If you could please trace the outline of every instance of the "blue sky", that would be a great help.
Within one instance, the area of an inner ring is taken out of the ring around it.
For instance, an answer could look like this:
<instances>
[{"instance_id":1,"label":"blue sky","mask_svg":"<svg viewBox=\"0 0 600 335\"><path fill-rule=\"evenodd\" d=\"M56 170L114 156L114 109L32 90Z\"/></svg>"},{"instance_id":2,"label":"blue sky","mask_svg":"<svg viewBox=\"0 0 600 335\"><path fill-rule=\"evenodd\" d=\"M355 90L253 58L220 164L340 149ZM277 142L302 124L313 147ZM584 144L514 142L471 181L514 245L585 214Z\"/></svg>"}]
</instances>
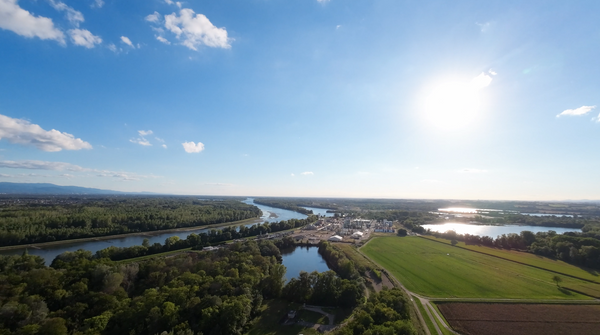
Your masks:
<instances>
[{"instance_id":1,"label":"blue sky","mask_svg":"<svg viewBox=\"0 0 600 335\"><path fill-rule=\"evenodd\" d=\"M600 198L599 112L600 55L599 1L498 1L208 0L202 1L34 0L0 0L0 182L42 182L119 190L183 194L552 200Z\"/></svg>"}]
</instances>

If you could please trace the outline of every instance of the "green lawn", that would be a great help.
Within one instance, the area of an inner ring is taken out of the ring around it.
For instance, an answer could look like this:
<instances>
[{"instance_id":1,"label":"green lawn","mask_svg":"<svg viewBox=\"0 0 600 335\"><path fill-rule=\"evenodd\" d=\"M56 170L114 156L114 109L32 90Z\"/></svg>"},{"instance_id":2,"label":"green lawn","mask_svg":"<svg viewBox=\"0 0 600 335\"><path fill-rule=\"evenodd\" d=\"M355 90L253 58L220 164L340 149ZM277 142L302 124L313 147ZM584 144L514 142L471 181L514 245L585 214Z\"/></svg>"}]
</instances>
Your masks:
<instances>
[{"instance_id":1,"label":"green lawn","mask_svg":"<svg viewBox=\"0 0 600 335\"><path fill-rule=\"evenodd\" d=\"M563 261L552 259L531 253L500 249L474 245L467 245L463 242L460 242L456 245L471 250L488 254L534 266L558 272L593 281L600 282L600 271L583 268L563 262ZM436 238L432 236L425 236L422 238L426 238L443 243L450 244L450 240L440 238Z\"/></svg>"},{"instance_id":2,"label":"green lawn","mask_svg":"<svg viewBox=\"0 0 600 335\"><path fill-rule=\"evenodd\" d=\"M551 280L553 273L482 254L417 237L379 237L373 239L360 250L395 276L410 290L416 293L432 297L491 298L556 299L592 299L586 296L558 288ZM583 281L563 276L562 286L590 284Z\"/></svg>"}]
</instances>

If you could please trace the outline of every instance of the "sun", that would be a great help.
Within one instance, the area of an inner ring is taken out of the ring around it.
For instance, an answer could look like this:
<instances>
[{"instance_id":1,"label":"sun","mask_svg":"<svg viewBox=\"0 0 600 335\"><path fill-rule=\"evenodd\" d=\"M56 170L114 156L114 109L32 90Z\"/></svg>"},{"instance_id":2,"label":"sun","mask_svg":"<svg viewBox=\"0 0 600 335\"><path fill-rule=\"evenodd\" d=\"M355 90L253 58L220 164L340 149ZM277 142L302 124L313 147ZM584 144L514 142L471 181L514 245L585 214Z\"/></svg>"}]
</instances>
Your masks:
<instances>
[{"instance_id":1,"label":"sun","mask_svg":"<svg viewBox=\"0 0 600 335\"><path fill-rule=\"evenodd\" d=\"M439 128L451 130L462 129L466 128L474 123L477 118L481 108L482 89L489 85L492 79L488 74L484 73L470 80L443 80L427 88L423 96L423 115L427 120L427 122Z\"/></svg>"}]
</instances>

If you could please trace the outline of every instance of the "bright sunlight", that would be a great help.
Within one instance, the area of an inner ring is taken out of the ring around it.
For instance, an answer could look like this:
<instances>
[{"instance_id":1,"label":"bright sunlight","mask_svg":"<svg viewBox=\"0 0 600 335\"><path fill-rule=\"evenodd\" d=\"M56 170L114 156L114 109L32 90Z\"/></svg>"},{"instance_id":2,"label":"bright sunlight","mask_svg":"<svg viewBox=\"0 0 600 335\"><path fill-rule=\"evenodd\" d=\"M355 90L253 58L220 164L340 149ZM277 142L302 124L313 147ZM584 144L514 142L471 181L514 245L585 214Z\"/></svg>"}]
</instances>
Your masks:
<instances>
[{"instance_id":1,"label":"bright sunlight","mask_svg":"<svg viewBox=\"0 0 600 335\"><path fill-rule=\"evenodd\" d=\"M472 124L477 117L481 106L481 90L486 87L491 83L494 72L490 71L489 73L483 73L469 81L462 80L443 80L432 86L425 92L423 101L424 115L430 124L432 124L439 128L452 130L464 128Z\"/></svg>"}]
</instances>

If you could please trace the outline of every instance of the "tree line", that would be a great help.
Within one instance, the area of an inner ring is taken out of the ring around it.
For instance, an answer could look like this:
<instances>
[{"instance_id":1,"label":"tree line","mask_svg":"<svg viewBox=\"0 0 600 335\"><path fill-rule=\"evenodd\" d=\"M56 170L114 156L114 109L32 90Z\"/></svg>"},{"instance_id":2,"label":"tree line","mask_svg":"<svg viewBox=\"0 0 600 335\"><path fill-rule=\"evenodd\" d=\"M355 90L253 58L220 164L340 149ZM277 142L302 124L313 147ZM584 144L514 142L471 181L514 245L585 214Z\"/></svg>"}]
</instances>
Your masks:
<instances>
[{"instance_id":1,"label":"tree line","mask_svg":"<svg viewBox=\"0 0 600 335\"><path fill-rule=\"evenodd\" d=\"M259 217L261 212L257 207L232 200L216 201L204 201L189 197L111 197L68 203L23 203L13 202L3 205L0 214L0 246L4 246L55 241L71 239L150 231L225 223Z\"/></svg>"},{"instance_id":2,"label":"tree line","mask_svg":"<svg viewBox=\"0 0 600 335\"><path fill-rule=\"evenodd\" d=\"M301 227L316 221L316 216L310 216L305 219L293 219L270 223L256 224L249 227L241 226L231 226L220 229L211 229L209 233L192 234L188 235L186 239L181 239L177 236L171 236L166 239L164 244L156 243L150 245L147 239L140 245L125 247L119 247L111 246L96 252L96 258L109 258L112 260L121 260L188 248L192 248L196 250L200 250L208 246L212 246L222 244L227 241L256 236L264 235L277 232Z\"/></svg>"},{"instance_id":3,"label":"tree line","mask_svg":"<svg viewBox=\"0 0 600 335\"><path fill-rule=\"evenodd\" d=\"M600 228L591 229L581 232L567 232L561 235L553 231L534 233L530 231L523 231L519 234L514 233L501 235L496 238L466 234L462 235L452 231L441 233L428 231L429 234L454 241L462 241L468 244L482 245L496 248L521 250L548 257L559 259L572 264L591 268L600 269Z\"/></svg>"}]
</instances>

